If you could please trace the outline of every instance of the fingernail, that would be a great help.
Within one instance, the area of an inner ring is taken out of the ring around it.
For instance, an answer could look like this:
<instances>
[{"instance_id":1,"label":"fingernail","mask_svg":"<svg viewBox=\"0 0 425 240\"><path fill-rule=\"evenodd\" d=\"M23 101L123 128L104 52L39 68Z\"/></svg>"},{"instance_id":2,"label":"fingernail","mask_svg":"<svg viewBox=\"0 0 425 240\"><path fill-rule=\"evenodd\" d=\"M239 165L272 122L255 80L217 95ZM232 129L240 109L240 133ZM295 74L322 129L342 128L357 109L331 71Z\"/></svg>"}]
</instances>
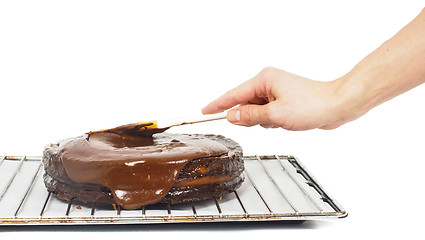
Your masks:
<instances>
[{"instance_id":1,"label":"fingernail","mask_svg":"<svg viewBox=\"0 0 425 240\"><path fill-rule=\"evenodd\" d=\"M240 110L231 110L233 111L229 111L227 115L227 118L229 122L236 123L240 121Z\"/></svg>"}]
</instances>

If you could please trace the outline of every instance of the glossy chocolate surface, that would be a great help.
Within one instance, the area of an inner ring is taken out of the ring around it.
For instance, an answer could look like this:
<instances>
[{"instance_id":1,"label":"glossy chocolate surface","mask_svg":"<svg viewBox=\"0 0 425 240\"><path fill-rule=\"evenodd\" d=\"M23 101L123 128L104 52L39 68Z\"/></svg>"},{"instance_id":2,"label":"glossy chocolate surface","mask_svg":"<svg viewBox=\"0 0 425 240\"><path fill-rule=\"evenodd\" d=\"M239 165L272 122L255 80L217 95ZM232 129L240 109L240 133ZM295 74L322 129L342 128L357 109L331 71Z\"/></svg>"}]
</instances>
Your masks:
<instances>
[{"instance_id":1,"label":"glossy chocolate surface","mask_svg":"<svg viewBox=\"0 0 425 240\"><path fill-rule=\"evenodd\" d=\"M163 133L159 133L152 136L144 136L133 134L128 135L111 132L94 132L59 142L57 149L69 178L78 183L90 183L102 185L110 189L115 200L118 204L127 209L136 209L142 206L160 201L168 192L175 182L181 169L189 162L194 159L211 156L219 156L225 154L232 156L236 150L241 151L239 146L233 148L228 139L221 136L204 137L206 135L198 135Z\"/></svg>"}]
</instances>

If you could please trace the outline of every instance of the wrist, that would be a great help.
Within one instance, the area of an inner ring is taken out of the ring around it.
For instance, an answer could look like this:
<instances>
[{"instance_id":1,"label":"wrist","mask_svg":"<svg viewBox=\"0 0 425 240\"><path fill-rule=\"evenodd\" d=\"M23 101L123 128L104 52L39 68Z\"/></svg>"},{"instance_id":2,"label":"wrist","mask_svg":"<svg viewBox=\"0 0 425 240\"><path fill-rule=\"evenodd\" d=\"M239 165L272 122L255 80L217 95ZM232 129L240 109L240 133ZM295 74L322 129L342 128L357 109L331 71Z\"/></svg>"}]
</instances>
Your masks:
<instances>
[{"instance_id":1,"label":"wrist","mask_svg":"<svg viewBox=\"0 0 425 240\"><path fill-rule=\"evenodd\" d=\"M360 117L365 114L374 107L374 102L367 85L366 86L367 81L365 76L360 76L356 74L350 73L331 82L333 86L334 90L334 97L335 101L334 106L335 111L334 115L337 122L344 123L352 121Z\"/></svg>"}]
</instances>

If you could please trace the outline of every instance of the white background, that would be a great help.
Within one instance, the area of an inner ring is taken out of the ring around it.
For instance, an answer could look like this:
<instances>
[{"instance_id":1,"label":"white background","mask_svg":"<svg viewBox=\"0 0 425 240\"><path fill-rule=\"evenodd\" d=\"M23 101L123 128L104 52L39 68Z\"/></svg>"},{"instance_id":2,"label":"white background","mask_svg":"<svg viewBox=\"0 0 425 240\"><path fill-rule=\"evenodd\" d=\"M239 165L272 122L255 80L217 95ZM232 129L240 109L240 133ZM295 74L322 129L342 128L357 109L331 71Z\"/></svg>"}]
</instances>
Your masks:
<instances>
[{"instance_id":1,"label":"white background","mask_svg":"<svg viewBox=\"0 0 425 240\"><path fill-rule=\"evenodd\" d=\"M165 119L199 114L202 107L231 88L250 78L268 65L317 80L329 81L344 75L358 62L414 18L425 5L423 1L223 1L23 1L0 1L0 155L40 155L44 145L59 139L78 135L88 131L133 122L155 119ZM49 238L61 231L56 237L158 237L163 235L221 239L228 237L338 239L366 237L423 237L423 218L425 214L424 193L425 86L421 86L374 109L360 119L332 131L316 130L301 132L293 132L277 129L248 128L235 126L225 121L180 127L170 130L175 132L223 134L239 142L247 155L256 154L291 154L297 156L329 192L349 213L348 218L312 221L300 225L270 224L175 225L155 226L72 228L0 228L1 238L18 233L33 238ZM86 231L96 231L93 236Z\"/></svg>"}]
</instances>

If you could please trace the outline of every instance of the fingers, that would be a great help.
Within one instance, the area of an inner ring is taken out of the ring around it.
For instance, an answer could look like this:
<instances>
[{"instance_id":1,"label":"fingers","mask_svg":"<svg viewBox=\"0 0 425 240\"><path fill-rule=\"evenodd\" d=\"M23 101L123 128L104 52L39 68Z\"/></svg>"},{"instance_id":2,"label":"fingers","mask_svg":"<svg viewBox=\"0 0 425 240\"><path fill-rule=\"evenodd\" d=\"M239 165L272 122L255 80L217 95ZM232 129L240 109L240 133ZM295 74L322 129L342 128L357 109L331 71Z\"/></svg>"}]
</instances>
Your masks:
<instances>
[{"instance_id":1,"label":"fingers","mask_svg":"<svg viewBox=\"0 0 425 240\"><path fill-rule=\"evenodd\" d=\"M270 121L268 107L269 109L269 104L263 105L253 105L247 104L249 105L244 105L231 110L228 112L227 117L228 121L232 123L237 125L248 126L253 126L259 124L271 127L275 125Z\"/></svg>"},{"instance_id":2,"label":"fingers","mask_svg":"<svg viewBox=\"0 0 425 240\"><path fill-rule=\"evenodd\" d=\"M227 117L228 121L235 124L245 126L253 126L259 124L267 128L281 127L280 125L271 120L277 116L272 116L270 109L274 107L273 102L276 98L271 93L271 89L272 83L276 76L281 71L274 68L269 67L262 70L261 72L251 79L243 83L237 87L229 91L220 97L210 103L202 109L202 114L209 114L218 113L236 106L239 105L239 106L229 111Z\"/></svg>"},{"instance_id":3,"label":"fingers","mask_svg":"<svg viewBox=\"0 0 425 240\"><path fill-rule=\"evenodd\" d=\"M252 79L248 81L229 91L223 95L212 102L202 109L202 113L207 114L218 113L228 109L242 103L246 103L255 97L255 91L254 82Z\"/></svg>"},{"instance_id":4,"label":"fingers","mask_svg":"<svg viewBox=\"0 0 425 240\"><path fill-rule=\"evenodd\" d=\"M280 128L280 126L273 124L260 124L261 127L266 128Z\"/></svg>"},{"instance_id":5,"label":"fingers","mask_svg":"<svg viewBox=\"0 0 425 240\"><path fill-rule=\"evenodd\" d=\"M207 106L202 109L202 114L209 114L218 113L233 107L239 104L244 104L249 103L260 104L258 103L265 104L263 97L268 96L265 87L265 81L266 71L263 70L253 78L243 83L237 87L229 91L217 99L208 104Z\"/></svg>"}]
</instances>

